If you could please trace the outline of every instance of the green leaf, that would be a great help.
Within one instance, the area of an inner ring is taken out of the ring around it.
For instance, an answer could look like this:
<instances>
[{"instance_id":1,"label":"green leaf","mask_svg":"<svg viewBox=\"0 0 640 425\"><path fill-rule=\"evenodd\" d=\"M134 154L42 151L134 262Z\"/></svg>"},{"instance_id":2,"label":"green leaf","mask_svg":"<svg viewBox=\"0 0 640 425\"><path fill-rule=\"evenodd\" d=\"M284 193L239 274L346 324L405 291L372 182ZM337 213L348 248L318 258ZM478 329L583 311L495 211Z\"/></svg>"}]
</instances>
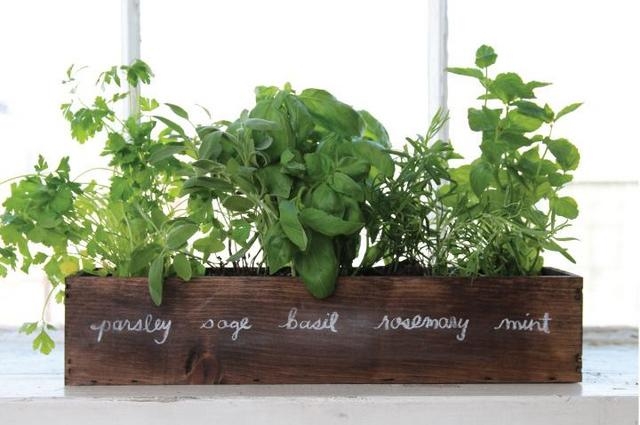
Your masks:
<instances>
[{"instance_id":1,"label":"green leaf","mask_svg":"<svg viewBox=\"0 0 640 425\"><path fill-rule=\"evenodd\" d=\"M303 251L307 249L308 239L305 231L298 217L298 210L293 200L284 200L279 202L280 224L284 233L299 249Z\"/></svg>"},{"instance_id":2,"label":"green leaf","mask_svg":"<svg viewBox=\"0 0 640 425\"><path fill-rule=\"evenodd\" d=\"M204 257L208 257L212 253L222 252L225 248L225 244L215 235L211 233L209 236L201 238L193 242L193 248L203 253Z\"/></svg>"},{"instance_id":3,"label":"green leaf","mask_svg":"<svg viewBox=\"0 0 640 425\"><path fill-rule=\"evenodd\" d=\"M494 81L489 86L490 92L506 103L510 103L514 100L519 98L522 99L527 99L535 97L532 90L523 82L520 76L514 73L502 73L497 75Z\"/></svg>"},{"instance_id":4,"label":"green leaf","mask_svg":"<svg viewBox=\"0 0 640 425\"><path fill-rule=\"evenodd\" d=\"M185 138L187 138L186 134L182 127L173 121L164 117L153 115L155 116L151 116L164 124L169 128L173 130Z\"/></svg>"},{"instance_id":5,"label":"green leaf","mask_svg":"<svg viewBox=\"0 0 640 425\"><path fill-rule=\"evenodd\" d=\"M542 241L542 247L546 250L548 250L558 252L564 256L567 259L573 263L576 263L575 259L569 254L567 250L556 243L556 242L552 240Z\"/></svg>"},{"instance_id":6,"label":"green leaf","mask_svg":"<svg viewBox=\"0 0 640 425\"><path fill-rule=\"evenodd\" d=\"M191 265L186 255L181 253L175 256L173 260L173 267L176 273L182 280L186 281L190 280L192 276L192 272Z\"/></svg>"},{"instance_id":7,"label":"green leaf","mask_svg":"<svg viewBox=\"0 0 640 425\"><path fill-rule=\"evenodd\" d=\"M545 122L551 122L553 117L553 113L549 114L549 109L541 107L534 103L529 101L517 101L513 103L517 106L517 110L520 114L539 119Z\"/></svg>"},{"instance_id":8,"label":"green leaf","mask_svg":"<svg viewBox=\"0 0 640 425\"><path fill-rule=\"evenodd\" d=\"M33 260L33 264L37 265L38 264L42 264L47 260L48 256L45 254L41 252L39 252L34 256Z\"/></svg>"},{"instance_id":9,"label":"green leaf","mask_svg":"<svg viewBox=\"0 0 640 425\"><path fill-rule=\"evenodd\" d=\"M387 148L391 148L391 144L388 133L385 127L374 117L366 110L357 111L365 124L364 137L381 146Z\"/></svg>"},{"instance_id":10,"label":"green leaf","mask_svg":"<svg viewBox=\"0 0 640 425\"><path fill-rule=\"evenodd\" d=\"M529 89L533 90L537 88L545 87L551 85L551 83L546 82L532 81L530 83L529 81L526 85Z\"/></svg>"},{"instance_id":11,"label":"green leaf","mask_svg":"<svg viewBox=\"0 0 640 425\"><path fill-rule=\"evenodd\" d=\"M172 157L176 154L180 154L184 153L185 149L184 145L180 143L170 143L163 145L157 145L152 148L151 153L149 157L149 161L151 164L155 164L165 159Z\"/></svg>"},{"instance_id":12,"label":"green leaf","mask_svg":"<svg viewBox=\"0 0 640 425\"><path fill-rule=\"evenodd\" d=\"M517 109L513 109L508 114L508 119L509 127L512 131L516 130L524 132L531 132L536 130L542 126L543 122L541 119L524 114Z\"/></svg>"},{"instance_id":13,"label":"green leaf","mask_svg":"<svg viewBox=\"0 0 640 425\"><path fill-rule=\"evenodd\" d=\"M73 204L73 199L72 190L68 187L60 187L54 197L51 203L51 206L53 210L59 213L63 213L68 211L72 208Z\"/></svg>"},{"instance_id":14,"label":"green leaf","mask_svg":"<svg viewBox=\"0 0 640 425\"><path fill-rule=\"evenodd\" d=\"M165 105L169 107L172 111L174 113L180 117L187 120L189 119L188 113L181 107L177 105L169 103L165 103Z\"/></svg>"},{"instance_id":15,"label":"green leaf","mask_svg":"<svg viewBox=\"0 0 640 425\"><path fill-rule=\"evenodd\" d=\"M223 133L219 131L213 131L205 134L202 138L202 142L200 147L198 151L198 158L208 160L217 159L222 151L222 143L221 141Z\"/></svg>"},{"instance_id":16,"label":"green leaf","mask_svg":"<svg viewBox=\"0 0 640 425\"><path fill-rule=\"evenodd\" d=\"M224 199L223 204L224 207L231 211L240 212L245 212L249 210L254 207L254 203L247 198L239 195L232 195Z\"/></svg>"},{"instance_id":17,"label":"green leaf","mask_svg":"<svg viewBox=\"0 0 640 425\"><path fill-rule=\"evenodd\" d=\"M579 108L582 104L583 103L574 103L565 107L559 111L555 118L555 121L559 120L562 116L566 115L574 111Z\"/></svg>"},{"instance_id":18,"label":"green leaf","mask_svg":"<svg viewBox=\"0 0 640 425\"><path fill-rule=\"evenodd\" d=\"M279 108L279 104L273 99L259 101L251 111L249 115L250 118L257 118L274 123L272 127L269 131L263 131L253 130L253 137L255 145L263 145L263 139L268 138L272 139L268 146L263 152L270 158L271 162L277 161L285 150L291 148L295 148L295 138L288 119L286 112Z\"/></svg>"},{"instance_id":19,"label":"green leaf","mask_svg":"<svg viewBox=\"0 0 640 425\"><path fill-rule=\"evenodd\" d=\"M291 150L287 149L281 153L280 158L280 164L285 165L295 159L295 155Z\"/></svg>"},{"instance_id":20,"label":"green leaf","mask_svg":"<svg viewBox=\"0 0 640 425\"><path fill-rule=\"evenodd\" d=\"M308 176L315 180L315 181L322 180L332 171L333 167L333 162L329 156L323 153L319 152L312 152L304 155L304 161L307 171Z\"/></svg>"},{"instance_id":21,"label":"green leaf","mask_svg":"<svg viewBox=\"0 0 640 425\"><path fill-rule=\"evenodd\" d=\"M280 165L271 165L266 167L259 169L256 174L268 194L284 198L289 198L290 193L293 182L291 177L282 173Z\"/></svg>"},{"instance_id":22,"label":"green leaf","mask_svg":"<svg viewBox=\"0 0 640 425\"><path fill-rule=\"evenodd\" d=\"M276 223L275 225L269 227L266 233L264 243L264 247L267 264L270 274L273 274L290 264L293 258L294 247L284 233L280 224Z\"/></svg>"},{"instance_id":23,"label":"green leaf","mask_svg":"<svg viewBox=\"0 0 640 425\"><path fill-rule=\"evenodd\" d=\"M56 303L61 304L63 304L65 300L66 296L66 292L63 290L59 290L55 295L55 299Z\"/></svg>"},{"instance_id":24,"label":"green leaf","mask_svg":"<svg viewBox=\"0 0 640 425\"><path fill-rule=\"evenodd\" d=\"M559 216L561 216L570 219L576 219L579 213L577 202L571 197L566 196L564 197L558 197L550 199L550 206L552 211Z\"/></svg>"},{"instance_id":25,"label":"green leaf","mask_svg":"<svg viewBox=\"0 0 640 425\"><path fill-rule=\"evenodd\" d=\"M362 159L369 162L374 167L384 176L389 177L393 177L395 165L389 153L385 151L383 147L374 143L367 141L357 141L353 143L354 150L359 156Z\"/></svg>"},{"instance_id":26,"label":"green leaf","mask_svg":"<svg viewBox=\"0 0 640 425\"><path fill-rule=\"evenodd\" d=\"M287 95L284 100L285 105L288 113L292 129L298 142L297 148L300 148L300 143L306 141L313 130L315 126L310 113L301 101L296 97L292 95Z\"/></svg>"},{"instance_id":27,"label":"green leaf","mask_svg":"<svg viewBox=\"0 0 640 425\"><path fill-rule=\"evenodd\" d=\"M229 233L229 237L235 242L244 247L247 245L247 242L251 234L252 225L245 220L241 219L231 220L231 228Z\"/></svg>"},{"instance_id":28,"label":"green leaf","mask_svg":"<svg viewBox=\"0 0 640 425\"><path fill-rule=\"evenodd\" d=\"M279 129L280 127L278 123L264 119L258 118L247 118L243 123L244 126L252 130L265 131L274 131Z\"/></svg>"},{"instance_id":29,"label":"green leaf","mask_svg":"<svg viewBox=\"0 0 640 425\"><path fill-rule=\"evenodd\" d=\"M553 154L563 170L574 170L578 167L580 160L580 155L578 149L566 139L561 139L549 140L548 138L545 142L549 149Z\"/></svg>"},{"instance_id":30,"label":"green leaf","mask_svg":"<svg viewBox=\"0 0 640 425\"><path fill-rule=\"evenodd\" d=\"M447 71L454 74L473 77L481 80L481 79L485 78L483 73L480 69L474 68L468 68L448 67Z\"/></svg>"},{"instance_id":31,"label":"green leaf","mask_svg":"<svg viewBox=\"0 0 640 425\"><path fill-rule=\"evenodd\" d=\"M158 306L161 304L163 295L163 285L164 263L164 255L159 255L152 263L150 269L149 268L148 281L149 293L155 305Z\"/></svg>"},{"instance_id":32,"label":"green leaf","mask_svg":"<svg viewBox=\"0 0 640 425\"><path fill-rule=\"evenodd\" d=\"M500 134L500 140L506 141L511 148L516 149L522 147L531 145L533 142L533 140L525 136L520 132L506 131Z\"/></svg>"},{"instance_id":33,"label":"green leaf","mask_svg":"<svg viewBox=\"0 0 640 425\"><path fill-rule=\"evenodd\" d=\"M254 90L256 102L273 99L279 91L278 87L272 86L257 86Z\"/></svg>"},{"instance_id":34,"label":"green leaf","mask_svg":"<svg viewBox=\"0 0 640 425\"><path fill-rule=\"evenodd\" d=\"M364 191L362 187L350 177L343 173L339 172L335 172L329 179L327 183L331 188L337 192L348 196L359 202L364 202Z\"/></svg>"},{"instance_id":35,"label":"green leaf","mask_svg":"<svg viewBox=\"0 0 640 425\"><path fill-rule=\"evenodd\" d=\"M216 178L210 177L194 177L186 181L183 185L183 192L192 192L196 189L204 189L226 193L230 192L234 190L234 186L228 182L224 180Z\"/></svg>"},{"instance_id":36,"label":"green leaf","mask_svg":"<svg viewBox=\"0 0 640 425\"><path fill-rule=\"evenodd\" d=\"M34 351L39 351L43 354L48 355L55 347L55 343L44 329L42 329L38 336L34 339L32 345Z\"/></svg>"},{"instance_id":37,"label":"green leaf","mask_svg":"<svg viewBox=\"0 0 640 425\"><path fill-rule=\"evenodd\" d=\"M137 247L131 254L130 268L130 272L134 275L139 275L143 270L147 270L149 266L153 260L161 251L161 246L156 243L152 243L147 245Z\"/></svg>"},{"instance_id":38,"label":"green leaf","mask_svg":"<svg viewBox=\"0 0 640 425\"><path fill-rule=\"evenodd\" d=\"M361 263L361 267L366 268L371 267L382 258L383 254L382 250L379 244L375 244L368 247L365 252L363 259Z\"/></svg>"},{"instance_id":39,"label":"green leaf","mask_svg":"<svg viewBox=\"0 0 640 425\"><path fill-rule=\"evenodd\" d=\"M334 292L339 269L339 265L331 238L319 234L313 233L309 245L309 249L305 252L296 253L294 257L294 266L308 291L316 298L326 298Z\"/></svg>"},{"instance_id":40,"label":"green leaf","mask_svg":"<svg viewBox=\"0 0 640 425\"><path fill-rule=\"evenodd\" d=\"M348 138L362 135L364 128L364 123L360 115L351 107L339 101L327 91L316 89L305 89L298 97L307 108L312 116L322 127L331 132L337 133Z\"/></svg>"},{"instance_id":41,"label":"green leaf","mask_svg":"<svg viewBox=\"0 0 640 425\"><path fill-rule=\"evenodd\" d=\"M370 162L366 160L350 156L343 156L339 161L337 165L336 170L341 172L356 180L361 180L369 175L371 167Z\"/></svg>"},{"instance_id":42,"label":"green leaf","mask_svg":"<svg viewBox=\"0 0 640 425\"><path fill-rule=\"evenodd\" d=\"M314 208L305 208L300 213L300 220L305 225L321 234L332 237L340 235L350 235L358 232L364 225L364 223L360 222L347 221L329 214L322 210Z\"/></svg>"},{"instance_id":43,"label":"green leaf","mask_svg":"<svg viewBox=\"0 0 640 425\"><path fill-rule=\"evenodd\" d=\"M188 239L194 235L198 230L198 225L191 223L179 223L171 228L167 234L166 243L167 248L174 250L179 248L187 243Z\"/></svg>"},{"instance_id":44,"label":"green leaf","mask_svg":"<svg viewBox=\"0 0 640 425\"><path fill-rule=\"evenodd\" d=\"M140 96L139 98L139 102L140 110L146 112L152 111L153 110L159 107L159 104L156 99Z\"/></svg>"},{"instance_id":45,"label":"green leaf","mask_svg":"<svg viewBox=\"0 0 640 425\"><path fill-rule=\"evenodd\" d=\"M549 182L551 186L556 187L561 187L570 182L573 180L573 176L566 174L552 173L547 176Z\"/></svg>"},{"instance_id":46,"label":"green leaf","mask_svg":"<svg viewBox=\"0 0 640 425\"><path fill-rule=\"evenodd\" d=\"M482 45L477 49L476 54L475 64L480 68L486 68L492 65L496 62L497 55L492 47L486 45Z\"/></svg>"},{"instance_id":47,"label":"green leaf","mask_svg":"<svg viewBox=\"0 0 640 425\"><path fill-rule=\"evenodd\" d=\"M28 335L32 334L38 327L38 322L26 322L20 327L19 332Z\"/></svg>"},{"instance_id":48,"label":"green leaf","mask_svg":"<svg viewBox=\"0 0 640 425\"><path fill-rule=\"evenodd\" d=\"M127 79L130 85L134 86L134 87L138 85L140 80L148 85L153 74L153 73L148 65L144 61L137 59L129 66L125 66L121 67L127 71Z\"/></svg>"},{"instance_id":49,"label":"green leaf","mask_svg":"<svg viewBox=\"0 0 640 425\"><path fill-rule=\"evenodd\" d=\"M490 186L493 180L493 171L491 166L488 162L481 160L476 161L472 164L469 176L470 178L470 185L476 196L480 196L485 189Z\"/></svg>"},{"instance_id":50,"label":"green leaf","mask_svg":"<svg viewBox=\"0 0 640 425\"><path fill-rule=\"evenodd\" d=\"M193 162L190 164L194 167L209 172L217 173L225 170L225 166L218 162L211 160L205 159L201 159ZM220 179L215 179L218 180Z\"/></svg>"},{"instance_id":51,"label":"green leaf","mask_svg":"<svg viewBox=\"0 0 640 425\"><path fill-rule=\"evenodd\" d=\"M472 108L468 108L468 121L470 129L474 131L486 131L495 130L499 123L502 109L491 109L484 107L480 110Z\"/></svg>"},{"instance_id":52,"label":"green leaf","mask_svg":"<svg viewBox=\"0 0 640 425\"><path fill-rule=\"evenodd\" d=\"M311 206L337 216L341 216L344 212L345 207L340 195L325 183L322 183L313 190L311 197Z\"/></svg>"}]
</instances>

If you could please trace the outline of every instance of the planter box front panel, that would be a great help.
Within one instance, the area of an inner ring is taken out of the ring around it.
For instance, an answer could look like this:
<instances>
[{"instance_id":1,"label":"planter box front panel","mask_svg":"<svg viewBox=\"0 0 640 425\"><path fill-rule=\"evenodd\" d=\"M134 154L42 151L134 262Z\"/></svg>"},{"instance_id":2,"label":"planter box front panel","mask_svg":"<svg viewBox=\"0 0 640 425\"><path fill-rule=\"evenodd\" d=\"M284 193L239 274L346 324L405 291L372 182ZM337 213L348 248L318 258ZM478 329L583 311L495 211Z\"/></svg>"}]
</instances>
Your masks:
<instances>
[{"instance_id":1,"label":"planter box front panel","mask_svg":"<svg viewBox=\"0 0 640 425\"><path fill-rule=\"evenodd\" d=\"M353 277L340 279L336 293L325 300L314 300L297 279L284 277L203 277L185 283L172 278L166 282L163 304L156 308L149 298L146 279L75 277L67 281L65 344L65 379L67 385L119 384L432 383L513 382L576 382L581 380L582 308L582 278L575 276L553 276L473 279L410 277Z\"/></svg>"}]
</instances>

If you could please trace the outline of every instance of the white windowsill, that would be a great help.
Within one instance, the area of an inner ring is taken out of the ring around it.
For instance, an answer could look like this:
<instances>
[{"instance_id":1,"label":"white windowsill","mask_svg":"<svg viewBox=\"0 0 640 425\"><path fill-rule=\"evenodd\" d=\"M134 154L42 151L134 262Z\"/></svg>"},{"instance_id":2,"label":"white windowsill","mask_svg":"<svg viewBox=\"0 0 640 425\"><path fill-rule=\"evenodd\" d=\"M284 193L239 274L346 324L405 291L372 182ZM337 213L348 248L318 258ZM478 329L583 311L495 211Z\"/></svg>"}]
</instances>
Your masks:
<instances>
[{"instance_id":1,"label":"white windowsill","mask_svg":"<svg viewBox=\"0 0 640 425\"><path fill-rule=\"evenodd\" d=\"M93 425L131 423L175 424L222 423L229 424L262 423L307 425L320 424L418 424L422 423L453 424L581 424L638 424L637 330L586 330L583 358L583 384L507 384L443 385L355 385L201 386L63 387L63 364L61 347L47 358L30 352L27 340L8 331L0 331L0 419L6 424L60 424L89 423Z\"/></svg>"}]
</instances>

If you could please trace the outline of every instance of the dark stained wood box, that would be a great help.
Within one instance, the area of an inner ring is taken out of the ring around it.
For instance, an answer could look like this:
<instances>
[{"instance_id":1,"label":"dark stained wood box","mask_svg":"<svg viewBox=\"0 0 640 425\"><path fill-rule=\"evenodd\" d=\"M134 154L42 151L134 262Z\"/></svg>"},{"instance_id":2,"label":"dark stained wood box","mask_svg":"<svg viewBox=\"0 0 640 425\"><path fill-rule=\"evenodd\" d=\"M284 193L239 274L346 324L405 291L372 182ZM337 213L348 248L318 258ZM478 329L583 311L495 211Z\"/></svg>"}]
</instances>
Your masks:
<instances>
[{"instance_id":1,"label":"dark stained wood box","mask_svg":"<svg viewBox=\"0 0 640 425\"><path fill-rule=\"evenodd\" d=\"M140 384L262 384L308 383L392 383L579 382L581 378L582 318L582 277L547 268L544 276L528 277L433 278L429 277L341 277L335 294L325 300L314 300L295 277L201 277L186 283L173 278L166 281L163 306L155 307L148 296L146 278L72 277L67 282L65 341L65 381L67 385Z\"/></svg>"}]
</instances>

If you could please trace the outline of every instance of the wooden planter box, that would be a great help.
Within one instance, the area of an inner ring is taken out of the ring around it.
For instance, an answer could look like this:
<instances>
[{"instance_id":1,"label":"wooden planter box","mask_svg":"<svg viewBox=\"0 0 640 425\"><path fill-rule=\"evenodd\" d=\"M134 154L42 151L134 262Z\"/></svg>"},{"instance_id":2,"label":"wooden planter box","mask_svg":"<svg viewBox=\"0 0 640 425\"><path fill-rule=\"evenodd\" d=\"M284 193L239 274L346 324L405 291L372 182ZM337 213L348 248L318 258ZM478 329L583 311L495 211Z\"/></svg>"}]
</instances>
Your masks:
<instances>
[{"instance_id":1,"label":"wooden planter box","mask_svg":"<svg viewBox=\"0 0 640 425\"><path fill-rule=\"evenodd\" d=\"M548 268L543 276L506 278L352 277L340 279L336 293L326 300L314 300L294 277L199 277L188 283L172 279L166 281L163 305L155 308L148 295L146 278L125 279L75 276L67 281L65 344L65 381L66 385L119 384L256 384L313 383L467 383L490 382L579 382L581 378L582 322L582 278Z\"/></svg>"}]
</instances>

